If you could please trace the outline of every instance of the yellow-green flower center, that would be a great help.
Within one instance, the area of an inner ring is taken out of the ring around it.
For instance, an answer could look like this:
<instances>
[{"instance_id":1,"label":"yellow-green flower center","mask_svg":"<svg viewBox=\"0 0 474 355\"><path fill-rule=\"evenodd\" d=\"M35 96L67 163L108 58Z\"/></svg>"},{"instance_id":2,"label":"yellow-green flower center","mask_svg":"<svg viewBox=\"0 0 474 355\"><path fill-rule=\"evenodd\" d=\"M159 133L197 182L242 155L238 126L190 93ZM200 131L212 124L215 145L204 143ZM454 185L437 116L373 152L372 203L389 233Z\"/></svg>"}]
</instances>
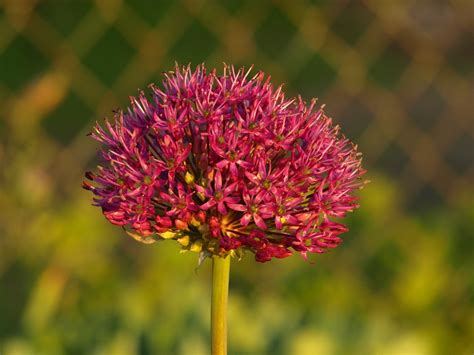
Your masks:
<instances>
[{"instance_id":1,"label":"yellow-green flower center","mask_svg":"<svg viewBox=\"0 0 474 355\"><path fill-rule=\"evenodd\" d=\"M271 183L268 179L265 179L262 183L262 184L265 189L269 189L270 188L272 184Z\"/></svg>"}]
</instances>

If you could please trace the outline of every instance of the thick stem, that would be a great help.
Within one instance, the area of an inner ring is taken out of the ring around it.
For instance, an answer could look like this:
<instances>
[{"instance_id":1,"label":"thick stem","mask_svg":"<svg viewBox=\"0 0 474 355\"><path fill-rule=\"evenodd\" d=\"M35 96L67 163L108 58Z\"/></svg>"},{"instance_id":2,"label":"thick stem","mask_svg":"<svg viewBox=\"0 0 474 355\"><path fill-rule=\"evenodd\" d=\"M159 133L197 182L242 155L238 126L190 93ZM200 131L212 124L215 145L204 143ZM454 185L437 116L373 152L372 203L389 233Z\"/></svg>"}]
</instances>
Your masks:
<instances>
[{"instance_id":1,"label":"thick stem","mask_svg":"<svg viewBox=\"0 0 474 355\"><path fill-rule=\"evenodd\" d=\"M211 343L212 355L227 355L227 311L228 291L230 262L230 255L224 258L216 256L212 257L212 288L211 311Z\"/></svg>"}]
</instances>

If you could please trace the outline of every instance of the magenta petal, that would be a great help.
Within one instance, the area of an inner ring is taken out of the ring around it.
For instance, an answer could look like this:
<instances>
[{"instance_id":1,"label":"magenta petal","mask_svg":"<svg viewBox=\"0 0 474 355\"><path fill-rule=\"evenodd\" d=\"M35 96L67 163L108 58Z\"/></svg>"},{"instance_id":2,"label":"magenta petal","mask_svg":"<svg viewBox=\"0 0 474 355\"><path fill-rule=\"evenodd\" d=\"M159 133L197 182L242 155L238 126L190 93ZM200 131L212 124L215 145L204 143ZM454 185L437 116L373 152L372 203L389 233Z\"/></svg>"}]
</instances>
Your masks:
<instances>
[{"instance_id":1,"label":"magenta petal","mask_svg":"<svg viewBox=\"0 0 474 355\"><path fill-rule=\"evenodd\" d=\"M250 169L252 166L253 165L248 162L241 160L237 160L239 161L235 162L241 166L246 169Z\"/></svg>"},{"instance_id":2,"label":"magenta petal","mask_svg":"<svg viewBox=\"0 0 474 355\"><path fill-rule=\"evenodd\" d=\"M199 192L206 195L206 193L207 193L205 188L197 184L195 184L195 189Z\"/></svg>"},{"instance_id":3,"label":"magenta petal","mask_svg":"<svg viewBox=\"0 0 474 355\"><path fill-rule=\"evenodd\" d=\"M289 225L290 224L298 224L298 219L291 215L288 214L284 216L286 219Z\"/></svg>"},{"instance_id":4,"label":"magenta petal","mask_svg":"<svg viewBox=\"0 0 474 355\"><path fill-rule=\"evenodd\" d=\"M259 210L262 214L269 215L271 216L273 213L273 208L267 205L264 205L260 207L259 206Z\"/></svg>"},{"instance_id":5,"label":"magenta petal","mask_svg":"<svg viewBox=\"0 0 474 355\"><path fill-rule=\"evenodd\" d=\"M255 183L259 182L258 181L257 176L249 172L245 172L245 176L251 181Z\"/></svg>"},{"instance_id":6,"label":"magenta petal","mask_svg":"<svg viewBox=\"0 0 474 355\"><path fill-rule=\"evenodd\" d=\"M216 201L212 200L209 201L199 207L203 210L207 210L215 205L216 205Z\"/></svg>"},{"instance_id":7,"label":"magenta petal","mask_svg":"<svg viewBox=\"0 0 474 355\"><path fill-rule=\"evenodd\" d=\"M256 225L260 228L265 230L267 227L260 215L259 215L255 213L253 214L253 218L254 220Z\"/></svg>"},{"instance_id":8,"label":"magenta petal","mask_svg":"<svg viewBox=\"0 0 474 355\"><path fill-rule=\"evenodd\" d=\"M215 184L214 182L215 189L216 191L220 191L222 187L222 176L220 171L218 170L215 175Z\"/></svg>"},{"instance_id":9,"label":"magenta petal","mask_svg":"<svg viewBox=\"0 0 474 355\"><path fill-rule=\"evenodd\" d=\"M233 203L227 203L227 206L231 209L236 211L240 211L243 212L247 210L247 209L244 205Z\"/></svg>"},{"instance_id":10,"label":"magenta petal","mask_svg":"<svg viewBox=\"0 0 474 355\"><path fill-rule=\"evenodd\" d=\"M257 205L258 204L263 200L264 194L263 192L259 193L254 197L254 201Z\"/></svg>"},{"instance_id":11,"label":"magenta petal","mask_svg":"<svg viewBox=\"0 0 474 355\"><path fill-rule=\"evenodd\" d=\"M159 194L162 200L163 199L164 201L168 201L169 203L170 199L170 195L168 195L168 194L164 192L160 192Z\"/></svg>"},{"instance_id":12,"label":"magenta petal","mask_svg":"<svg viewBox=\"0 0 474 355\"><path fill-rule=\"evenodd\" d=\"M246 204L249 204L251 200L251 198L248 191L244 190L243 195L243 199Z\"/></svg>"},{"instance_id":13,"label":"magenta petal","mask_svg":"<svg viewBox=\"0 0 474 355\"><path fill-rule=\"evenodd\" d=\"M238 171L237 166L235 162L231 162L230 165L230 169L229 169L232 175L236 176L238 175Z\"/></svg>"},{"instance_id":14,"label":"magenta petal","mask_svg":"<svg viewBox=\"0 0 474 355\"><path fill-rule=\"evenodd\" d=\"M231 204L237 204L240 200L240 198L236 197L225 197L224 200L228 205Z\"/></svg>"},{"instance_id":15,"label":"magenta petal","mask_svg":"<svg viewBox=\"0 0 474 355\"><path fill-rule=\"evenodd\" d=\"M245 215L240 219L240 224L243 226L247 226L252 218L252 215L248 213L247 214L243 214Z\"/></svg>"},{"instance_id":16,"label":"magenta petal","mask_svg":"<svg viewBox=\"0 0 474 355\"><path fill-rule=\"evenodd\" d=\"M172 209L166 212L166 215L170 216L174 215L177 211L177 209L175 208Z\"/></svg>"},{"instance_id":17,"label":"magenta petal","mask_svg":"<svg viewBox=\"0 0 474 355\"><path fill-rule=\"evenodd\" d=\"M216 166L217 168L222 169L226 166L228 165L229 161L225 159L220 161L216 164Z\"/></svg>"},{"instance_id":18,"label":"magenta petal","mask_svg":"<svg viewBox=\"0 0 474 355\"><path fill-rule=\"evenodd\" d=\"M275 219L275 225L277 229L281 230L283 226L282 221L281 223L281 218L280 216L276 216Z\"/></svg>"},{"instance_id":19,"label":"magenta petal","mask_svg":"<svg viewBox=\"0 0 474 355\"><path fill-rule=\"evenodd\" d=\"M218 212L223 215L226 215L227 214L227 210L223 201L220 201L217 205Z\"/></svg>"},{"instance_id":20,"label":"magenta petal","mask_svg":"<svg viewBox=\"0 0 474 355\"><path fill-rule=\"evenodd\" d=\"M260 160L258 166L258 170L259 174L261 177L265 177L266 175L265 165L264 161Z\"/></svg>"},{"instance_id":21,"label":"magenta petal","mask_svg":"<svg viewBox=\"0 0 474 355\"><path fill-rule=\"evenodd\" d=\"M234 191L235 191L235 190L238 185L237 183L233 183L231 184L224 189L224 191L226 195Z\"/></svg>"}]
</instances>

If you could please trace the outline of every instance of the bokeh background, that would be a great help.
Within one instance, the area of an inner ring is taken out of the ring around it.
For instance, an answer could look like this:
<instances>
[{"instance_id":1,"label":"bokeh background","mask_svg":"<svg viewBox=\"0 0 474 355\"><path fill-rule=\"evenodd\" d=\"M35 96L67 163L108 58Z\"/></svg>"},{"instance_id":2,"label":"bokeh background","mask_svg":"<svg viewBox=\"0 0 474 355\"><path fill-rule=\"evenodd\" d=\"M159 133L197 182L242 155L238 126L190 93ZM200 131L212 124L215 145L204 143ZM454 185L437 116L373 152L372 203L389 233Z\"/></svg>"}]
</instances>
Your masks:
<instances>
[{"instance_id":1,"label":"bokeh background","mask_svg":"<svg viewBox=\"0 0 474 355\"><path fill-rule=\"evenodd\" d=\"M161 73L173 68L174 62L222 67L222 62L250 66L269 72L276 84L284 83L289 96L301 93L306 100L317 96L346 134L360 145L371 182L362 193L362 207L349 218L350 231L341 247L308 263L297 256L257 265L251 255L232 265L229 318L231 354L472 354L474 350L474 129L473 125L474 39L474 2L467 0L268 1L4 0L0 4L0 354L208 354L210 265L208 261L197 270L197 254L178 254L178 246L170 242L149 246L137 243L106 222L97 208L90 206L91 195L80 188L83 172L97 163L97 145L86 136L94 121L110 115L113 108L127 106L129 97L153 82L160 82Z\"/></svg>"}]
</instances>

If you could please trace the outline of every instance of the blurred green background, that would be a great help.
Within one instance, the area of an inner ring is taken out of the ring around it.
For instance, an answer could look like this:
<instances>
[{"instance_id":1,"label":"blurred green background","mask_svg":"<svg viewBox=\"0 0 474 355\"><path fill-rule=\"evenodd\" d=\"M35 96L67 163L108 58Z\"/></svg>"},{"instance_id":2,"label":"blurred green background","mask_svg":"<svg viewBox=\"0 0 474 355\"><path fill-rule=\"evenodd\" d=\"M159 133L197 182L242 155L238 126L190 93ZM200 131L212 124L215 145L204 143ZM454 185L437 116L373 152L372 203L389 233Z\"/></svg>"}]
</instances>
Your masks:
<instances>
[{"instance_id":1,"label":"blurred green background","mask_svg":"<svg viewBox=\"0 0 474 355\"><path fill-rule=\"evenodd\" d=\"M347 135L359 144L371 182L362 193L362 207L349 218L350 229L342 246L307 263L298 256L257 265L251 255L232 264L229 318L231 354L472 354L474 350L474 162L473 91L474 73L474 6L472 1L328 1L246 1L2 0L0 12L0 354L205 354L209 353L210 262L197 269L197 254L178 254L178 246L170 242L150 246L139 244L105 221L98 209L91 206L91 195L79 187L85 170L95 165L97 145L85 136L95 121L110 115L113 108L127 106L127 97L152 82L160 83L161 72L171 69L175 61L222 68L222 62L254 66L271 74L275 84L285 83L288 95L300 93L307 99L316 96Z\"/></svg>"}]
</instances>

